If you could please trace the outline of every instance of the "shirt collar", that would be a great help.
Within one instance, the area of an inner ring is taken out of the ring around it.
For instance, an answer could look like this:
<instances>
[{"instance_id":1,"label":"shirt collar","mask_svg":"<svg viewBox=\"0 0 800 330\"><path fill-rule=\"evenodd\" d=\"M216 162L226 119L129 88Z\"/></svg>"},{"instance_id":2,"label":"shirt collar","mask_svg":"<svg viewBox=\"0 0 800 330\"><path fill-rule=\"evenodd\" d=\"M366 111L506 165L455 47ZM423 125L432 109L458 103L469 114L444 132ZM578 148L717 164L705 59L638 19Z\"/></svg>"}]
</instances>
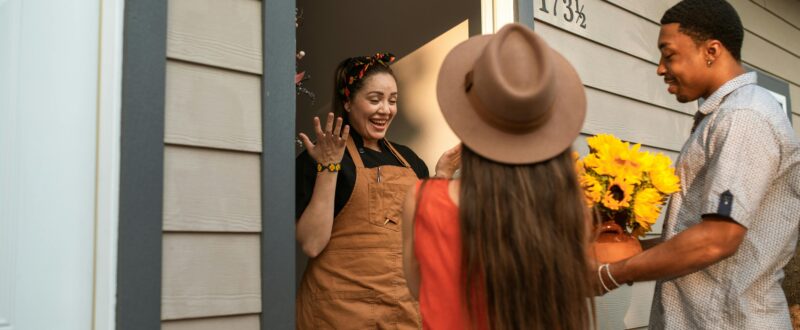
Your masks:
<instances>
[{"instance_id":1,"label":"shirt collar","mask_svg":"<svg viewBox=\"0 0 800 330\"><path fill-rule=\"evenodd\" d=\"M757 83L757 76L755 72L749 72L740 75L726 82L719 88L707 99L703 103L698 110L701 113L705 115L709 114L719 107L726 96L736 90L744 86Z\"/></svg>"},{"instance_id":2,"label":"shirt collar","mask_svg":"<svg viewBox=\"0 0 800 330\"><path fill-rule=\"evenodd\" d=\"M349 134L350 136L353 140L355 145L359 148L363 147L363 138L351 127Z\"/></svg>"}]
</instances>

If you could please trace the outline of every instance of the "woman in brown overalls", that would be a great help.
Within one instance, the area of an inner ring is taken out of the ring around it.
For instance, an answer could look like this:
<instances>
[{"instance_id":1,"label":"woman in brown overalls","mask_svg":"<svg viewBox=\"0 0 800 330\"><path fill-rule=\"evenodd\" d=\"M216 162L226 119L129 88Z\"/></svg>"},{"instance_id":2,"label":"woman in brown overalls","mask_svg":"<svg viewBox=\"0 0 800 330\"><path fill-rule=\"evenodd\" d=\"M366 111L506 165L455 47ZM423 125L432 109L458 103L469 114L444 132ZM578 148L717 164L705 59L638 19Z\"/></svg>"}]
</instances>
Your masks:
<instances>
[{"instance_id":1,"label":"woman in brown overalls","mask_svg":"<svg viewBox=\"0 0 800 330\"><path fill-rule=\"evenodd\" d=\"M334 122L334 113L328 114L324 130L318 117L314 119L316 142L301 132L300 138L307 149L297 157L297 238L305 254L311 258L305 272L296 301L297 329L419 329L421 324L417 303L410 295L403 275L400 213L405 194L418 179L428 177L427 166L411 149L386 141L385 134L397 111L397 83L389 65L395 58L390 54L377 54L370 57L349 58L341 63L336 70L333 109L340 117ZM459 162L456 149L445 153L437 165L437 176L449 177Z\"/></svg>"}]
</instances>

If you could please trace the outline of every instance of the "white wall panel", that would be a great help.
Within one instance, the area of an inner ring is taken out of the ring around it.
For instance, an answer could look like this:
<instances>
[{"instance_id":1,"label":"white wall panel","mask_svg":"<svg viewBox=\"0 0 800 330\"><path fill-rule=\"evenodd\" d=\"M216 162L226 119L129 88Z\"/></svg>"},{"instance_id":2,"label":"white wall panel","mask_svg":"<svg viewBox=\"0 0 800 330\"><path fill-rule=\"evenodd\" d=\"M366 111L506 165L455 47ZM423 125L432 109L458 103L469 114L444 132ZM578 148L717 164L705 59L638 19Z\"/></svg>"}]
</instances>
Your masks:
<instances>
[{"instance_id":1,"label":"white wall panel","mask_svg":"<svg viewBox=\"0 0 800 330\"><path fill-rule=\"evenodd\" d=\"M0 2L0 65L0 321L0 329L48 329L83 330L92 328L94 234L95 226L95 177L96 173L99 24L100 1L8 0Z\"/></svg>"}]
</instances>

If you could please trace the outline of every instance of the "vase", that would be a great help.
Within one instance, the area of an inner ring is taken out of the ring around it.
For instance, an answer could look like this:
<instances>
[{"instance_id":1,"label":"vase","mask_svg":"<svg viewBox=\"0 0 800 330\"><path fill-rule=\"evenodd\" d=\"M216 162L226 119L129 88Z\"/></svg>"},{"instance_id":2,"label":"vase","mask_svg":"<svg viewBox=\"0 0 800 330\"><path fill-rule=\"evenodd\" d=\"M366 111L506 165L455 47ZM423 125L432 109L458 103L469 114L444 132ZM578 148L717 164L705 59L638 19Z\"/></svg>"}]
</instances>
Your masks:
<instances>
[{"instance_id":1,"label":"vase","mask_svg":"<svg viewBox=\"0 0 800 330\"><path fill-rule=\"evenodd\" d=\"M593 246L595 257L599 264L611 263L626 259L642 252L642 248L640 242L613 220L609 220L603 222L596 230L596 237Z\"/></svg>"}]
</instances>

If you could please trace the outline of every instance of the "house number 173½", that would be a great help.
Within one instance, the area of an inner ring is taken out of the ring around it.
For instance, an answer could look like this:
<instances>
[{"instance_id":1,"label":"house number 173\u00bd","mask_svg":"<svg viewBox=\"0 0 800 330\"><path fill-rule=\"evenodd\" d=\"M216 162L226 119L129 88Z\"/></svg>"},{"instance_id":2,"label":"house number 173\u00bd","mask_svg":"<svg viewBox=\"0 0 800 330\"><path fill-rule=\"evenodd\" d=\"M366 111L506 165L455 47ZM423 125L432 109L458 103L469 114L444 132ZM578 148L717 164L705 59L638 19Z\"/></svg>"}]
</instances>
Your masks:
<instances>
[{"instance_id":1,"label":"house number 173\u00bd","mask_svg":"<svg viewBox=\"0 0 800 330\"><path fill-rule=\"evenodd\" d=\"M583 11L584 6L580 5L578 0L553 0L552 13L554 16L558 16L559 3L563 3L563 5L566 9L566 12L562 16L563 19L569 22L574 22L584 29L586 29L586 16ZM547 6L548 0L541 0L541 6L539 10L545 13L550 13Z\"/></svg>"}]
</instances>

